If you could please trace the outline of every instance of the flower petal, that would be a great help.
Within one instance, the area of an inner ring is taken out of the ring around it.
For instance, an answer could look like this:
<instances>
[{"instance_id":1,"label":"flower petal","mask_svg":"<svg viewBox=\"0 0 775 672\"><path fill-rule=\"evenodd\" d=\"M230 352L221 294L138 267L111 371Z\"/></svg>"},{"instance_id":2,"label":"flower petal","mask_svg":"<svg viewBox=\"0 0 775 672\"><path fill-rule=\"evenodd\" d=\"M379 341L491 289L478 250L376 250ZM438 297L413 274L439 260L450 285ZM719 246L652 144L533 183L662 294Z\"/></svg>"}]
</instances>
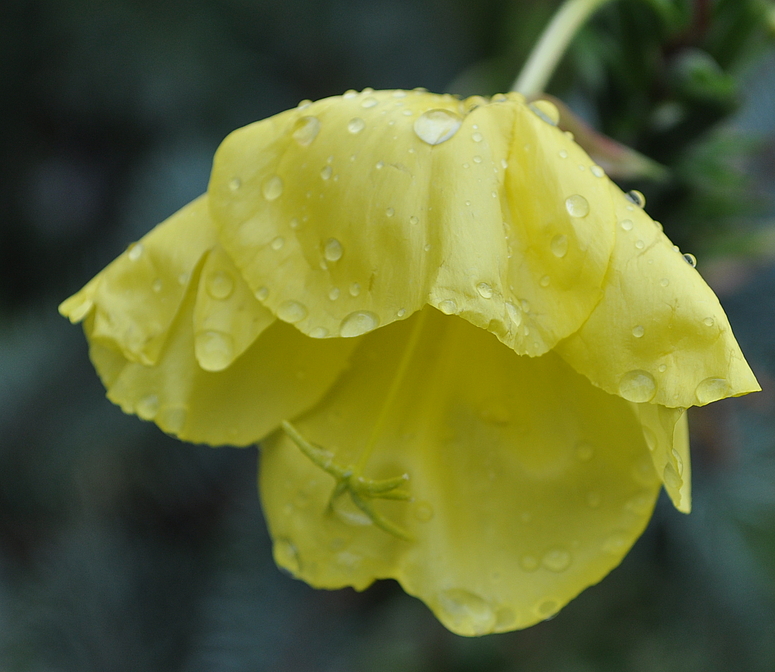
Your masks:
<instances>
[{"instance_id":1,"label":"flower petal","mask_svg":"<svg viewBox=\"0 0 775 672\"><path fill-rule=\"evenodd\" d=\"M207 196L203 195L187 205L160 224L138 242L132 245L81 290L61 304L60 312L77 323L94 311L89 336L119 349L126 360L152 365L157 361L167 338L170 326L176 315L185 293L192 273L202 257L217 241L209 214Z\"/></svg>"},{"instance_id":2,"label":"flower petal","mask_svg":"<svg viewBox=\"0 0 775 672\"><path fill-rule=\"evenodd\" d=\"M219 371L225 369L251 345L260 333L275 321L274 315L255 298L230 259L220 246L216 245L208 254L200 276L193 321L196 359L200 367L208 371Z\"/></svg>"},{"instance_id":3,"label":"flower petal","mask_svg":"<svg viewBox=\"0 0 775 672\"><path fill-rule=\"evenodd\" d=\"M406 530L413 540L408 542L375 525L343 494L328 508L335 482L282 432L271 435L262 448L260 474L262 499L280 565L316 587L335 588L350 585L361 591L378 578L395 577L408 593L421 597L449 629L466 636L519 629L551 616L588 585L596 583L618 563L647 524L659 487L640 425L629 405L621 398L601 392L552 353L540 358L518 357L485 331L427 308L416 316L361 338L350 369L312 411L293 422L298 432L330 453L332 464L355 465L371 434L376 440L363 476L385 480L407 473L406 489L413 500L374 500L374 508L394 527Z\"/></svg>"},{"instance_id":4,"label":"flower petal","mask_svg":"<svg viewBox=\"0 0 775 672\"><path fill-rule=\"evenodd\" d=\"M687 413L681 408L669 408L656 404L642 403L632 405L642 425L644 437L651 453L654 467L662 479L665 489L678 510L688 514L691 510L691 472Z\"/></svg>"},{"instance_id":5,"label":"flower petal","mask_svg":"<svg viewBox=\"0 0 775 672\"><path fill-rule=\"evenodd\" d=\"M601 388L635 402L649 402L675 408L706 404L722 398L746 394L760 389L737 344L726 316L715 295L698 273L682 256L647 214L611 185L617 215L616 244L605 281L603 299L579 331L558 345L556 350L567 362Z\"/></svg>"},{"instance_id":6,"label":"flower petal","mask_svg":"<svg viewBox=\"0 0 775 672\"><path fill-rule=\"evenodd\" d=\"M341 373L355 343L341 339L318 341L307 338L288 325L275 321L226 369L212 373L200 367L195 354L194 323L197 277L170 329L167 342L155 365L148 366L127 360L116 350L91 337L93 317L87 319L85 329L90 342L90 356L108 391L108 398L128 413L133 413L146 420L153 420L163 430L184 440L199 443L242 446L254 443L276 428L282 419L302 412L316 403Z\"/></svg>"},{"instance_id":7,"label":"flower petal","mask_svg":"<svg viewBox=\"0 0 775 672\"><path fill-rule=\"evenodd\" d=\"M309 335L356 336L412 314L428 303L448 314L456 314L492 332L520 354L540 355L578 329L599 300L614 238L613 210L606 180L593 175L591 159L539 110L532 111L518 94L496 97L490 105L482 98L465 100L422 92L363 91L302 106L231 133L218 150L208 193L221 242L254 291L267 295L263 303L276 315Z\"/></svg>"}]
</instances>

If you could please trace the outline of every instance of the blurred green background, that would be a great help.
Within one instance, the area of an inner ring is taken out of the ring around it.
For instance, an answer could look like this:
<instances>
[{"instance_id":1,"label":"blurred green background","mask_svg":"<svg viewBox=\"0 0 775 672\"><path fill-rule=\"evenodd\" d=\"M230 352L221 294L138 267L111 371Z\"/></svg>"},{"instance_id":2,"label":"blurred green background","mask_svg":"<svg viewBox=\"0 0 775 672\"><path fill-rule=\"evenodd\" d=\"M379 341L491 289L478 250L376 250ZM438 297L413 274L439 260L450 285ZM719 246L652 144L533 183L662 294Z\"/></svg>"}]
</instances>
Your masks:
<instances>
[{"instance_id":1,"label":"blurred green background","mask_svg":"<svg viewBox=\"0 0 775 672\"><path fill-rule=\"evenodd\" d=\"M356 88L423 87L463 94L505 91L558 2L540 0L9 0L0 11L0 213L0 671L377 672L633 671L773 672L775 665L775 294L775 14L766 0L622 0L603 9L579 35L548 88L591 124L668 167L668 178L660 182L635 179L621 186L646 192L649 212L683 250L697 254L700 272L717 291L765 392L691 413L695 510L686 518L661 498L650 527L619 569L575 600L554 619L522 632L466 640L446 632L421 603L403 594L394 582L380 582L364 593L315 591L276 570L255 491L256 451L184 445L111 405L90 365L82 333L57 315L55 306L147 230L206 189L212 153L228 131L299 103Z\"/></svg>"}]
</instances>

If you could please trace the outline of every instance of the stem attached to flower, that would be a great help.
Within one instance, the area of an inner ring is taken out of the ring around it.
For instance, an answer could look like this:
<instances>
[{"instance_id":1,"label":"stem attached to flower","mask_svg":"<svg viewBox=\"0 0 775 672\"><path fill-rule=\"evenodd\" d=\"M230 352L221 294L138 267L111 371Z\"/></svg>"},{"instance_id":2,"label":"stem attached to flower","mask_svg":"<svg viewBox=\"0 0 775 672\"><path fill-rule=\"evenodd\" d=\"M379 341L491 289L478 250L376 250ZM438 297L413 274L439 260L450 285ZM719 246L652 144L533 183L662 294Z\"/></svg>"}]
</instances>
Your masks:
<instances>
[{"instance_id":1,"label":"stem attached to flower","mask_svg":"<svg viewBox=\"0 0 775 672\"><path fill-rule=\"evenodd\" d=\"M567 0L554 16L531 53L512 89L527 96L534 96L544 91L560 59L565 52L569 44L579 29L591 15L610 0Z\"/></svg>"}]
</instances>

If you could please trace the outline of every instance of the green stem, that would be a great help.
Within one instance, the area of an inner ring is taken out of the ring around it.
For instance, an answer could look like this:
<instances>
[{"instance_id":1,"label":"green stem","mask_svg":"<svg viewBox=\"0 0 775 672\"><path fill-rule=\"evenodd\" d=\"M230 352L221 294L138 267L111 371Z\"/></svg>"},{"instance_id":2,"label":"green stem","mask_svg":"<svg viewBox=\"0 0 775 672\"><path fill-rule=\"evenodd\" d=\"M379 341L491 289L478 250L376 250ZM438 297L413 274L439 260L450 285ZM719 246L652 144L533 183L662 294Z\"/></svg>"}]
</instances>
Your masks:
<instances>
[{"instance_id":1,"label":"green stem","mask_svg":"<svg viewBox=\"0 0 775 672\"><path fill-rule=\"evenodd\" d=\"M576 33L591 15L610 0L566 0L554 16L531 53L520 74L512 87L512 91L516 91L528 96L538 95L544 91L559 61Z\"/></svg>"}]
</instances>

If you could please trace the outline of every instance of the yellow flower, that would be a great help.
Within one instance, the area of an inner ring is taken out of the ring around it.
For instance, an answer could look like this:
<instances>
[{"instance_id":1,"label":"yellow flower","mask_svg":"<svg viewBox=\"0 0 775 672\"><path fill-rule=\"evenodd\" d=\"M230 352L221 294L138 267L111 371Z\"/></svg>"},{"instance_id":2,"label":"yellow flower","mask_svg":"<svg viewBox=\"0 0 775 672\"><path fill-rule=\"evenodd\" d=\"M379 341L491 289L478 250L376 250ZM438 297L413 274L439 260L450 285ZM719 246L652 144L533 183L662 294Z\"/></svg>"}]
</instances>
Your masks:
<instances>
[{"instance_id":1,"label":"yellow flower","mask_svg":"<svg viewBox=\"0 0 775 672\"><path fill-rule=\"evenodd\" d=\"M633 197L624 195L568 136L554 126L556 110L546 102L527 105L519 94L466 99L415 92L366 90L301 106L232 133L217 152L208 191L135 244L60 308L73 322L84 320L91 356L113 402L186 441L239 445L262 442L260 489L278 564L316 587L364 589L378 578L393 577L430 607L447 628L465 636L523 628L550 616L617 565L645 527L662 483L680 511L690 510L690 471L685 408L759 389L715 296Z\"/></svg>"}]
</instances>

